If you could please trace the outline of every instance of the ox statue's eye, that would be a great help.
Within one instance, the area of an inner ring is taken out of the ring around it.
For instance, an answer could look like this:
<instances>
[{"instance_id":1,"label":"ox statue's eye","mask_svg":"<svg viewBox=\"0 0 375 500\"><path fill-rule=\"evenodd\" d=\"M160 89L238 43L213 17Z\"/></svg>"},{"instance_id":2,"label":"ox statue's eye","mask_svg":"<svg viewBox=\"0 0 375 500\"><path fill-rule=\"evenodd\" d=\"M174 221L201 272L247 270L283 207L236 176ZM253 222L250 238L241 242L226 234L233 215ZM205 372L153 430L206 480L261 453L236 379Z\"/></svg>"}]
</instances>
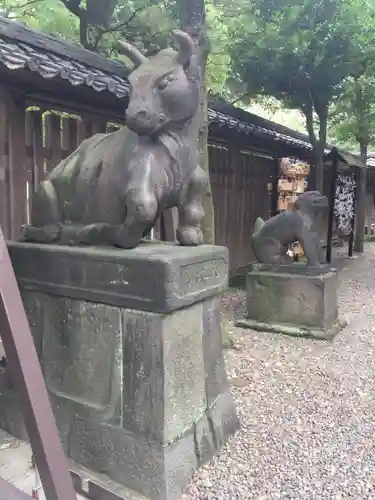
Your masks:
<instances>
[{"instance_id":1,"label":"ox statue's eye","mask_svg":"<svg viewBox=\"0 0 375 500\"><path fill-rule=\"evenodd\" d=\"M168 86L169 82L167 79L165 79L161 80L158 84L158 88L159 90L163 90Z\"/></svg>"},{"instance_id":2,"label":"ox statue's eye","mask_svg":"<svg viewBox=\"0 0 375 500\"><path fill-rule=\"evenodd\" d=\"M169 74L159 81L159 82L157 86L159 90L164 90L170 83L170 82L174 80L174 76L173 74Z\"/></svg>"}]
</instances>

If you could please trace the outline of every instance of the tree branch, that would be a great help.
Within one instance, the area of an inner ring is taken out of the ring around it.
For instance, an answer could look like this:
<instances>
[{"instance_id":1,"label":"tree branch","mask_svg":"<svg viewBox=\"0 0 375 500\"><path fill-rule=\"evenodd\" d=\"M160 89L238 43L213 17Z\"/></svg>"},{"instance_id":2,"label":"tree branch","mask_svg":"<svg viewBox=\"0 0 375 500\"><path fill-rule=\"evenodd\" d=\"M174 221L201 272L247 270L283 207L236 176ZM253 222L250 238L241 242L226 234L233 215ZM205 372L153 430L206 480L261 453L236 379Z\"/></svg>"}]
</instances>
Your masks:
<instances>
[{"instance_id":1,"label":"tree branch","mask_svg":"<svg viewBox=\"0 0 375 500\"><path fill-rule=\"evenodd\" d=\"M112 25L106 28L100 27L102 26L97 26L98 31L97 35L93 44L93 49L97 52L99 44L103 38L106 34L111 33L118 31L127 26L135 19L138 14L153 4L149 1L147 4L134 10L132 14L124 21L119 22Z\"/></svg>"},{"instance_id":2,"label":"tree branch","mask_svg":"<svg viewBox=\"0 0 375 500\"><path fill-rule=\"evenodd\" d=\"M3 16L8 19L13 19L17 17L17 12L18 10L22 10L22 14L24 16L33 16L34 14L32 11L32 9L28 10L28 8L44 0L31 0L21 5L15 5L5 9L4 13L3 11Z\"/></svg>"},{"instance_id":3,"label":"tree branch","mask_svg":"<svg viewBox=\"0 0 375 500\"><path fill-rule=\"evenodd\" d=\"M238 97L231 102L230 104L234 106L236 104L239 102L245 97L249 95L246 91L245 93L243 93Z\"/></svg>"},{"instance_id":4,"label":"tree branch","mask_svg":"<svg viewBox=\"0 0 375 500\"><path fill-rule=\"evenodd\" d=\"M29 1L21 5L17 5L13 6L13 9L23 9L31 6L35 4L39 3L44 0L29 0Z\"/></svg>"},{"instance_id":5,"label":"tree branch","mask_svg":"<svg viewBox=\"0 0 375 500\"><path fill-rule=\"evenodd\" d=\"M61 0L62 2L69 11L75 15L80 19L82 15L86 14L86 10L85 9L81 7L81 0Z\"/></svg>"},{"instance_id":6,"label":"tree branch","mask_svg":"<svg viewBox=\"0 0 375 500\"><path fill-rule=\"evenodd\" d=\"M148 6L143 6L139 8L135 9L131 16L125 21L118 22L113 25L108 27L109 28L103 28L98 26L98 33L93 45L95 50L97 50L98 46L102 39L104 35L115 32L126 26L128 26L131 22L139 13L140 12L149 6L150 4L146 5Z\"/></svg>"},{"instance_id":7,"label":"tree branch","mask_svg":"<svg viewBox=\"0 0 375 500\"><path fill-rule=\"evenodd\" d=\"M90 44L88 40L87 31L88 26L87 19L87 11L81 7L81 0L61 0L62 2L69 11L78 17L80 24L80 41L81 45L89 50L92 50L92 46Z\"/></svg>"},{"instance_id":8,"label":"tree branch","mask_svg":"<svg viewBox=\"0 0 375 500\"><path fill-rule=\"evenodd\" d=\"M138 14L146 8L151 6L151 2L148 2L147 4L134 10L133 12L126 21L122 21L115 24L111 26L107 29L103 30L103 34L114 32L130 24Z\"/></svg>"}]
</instances>

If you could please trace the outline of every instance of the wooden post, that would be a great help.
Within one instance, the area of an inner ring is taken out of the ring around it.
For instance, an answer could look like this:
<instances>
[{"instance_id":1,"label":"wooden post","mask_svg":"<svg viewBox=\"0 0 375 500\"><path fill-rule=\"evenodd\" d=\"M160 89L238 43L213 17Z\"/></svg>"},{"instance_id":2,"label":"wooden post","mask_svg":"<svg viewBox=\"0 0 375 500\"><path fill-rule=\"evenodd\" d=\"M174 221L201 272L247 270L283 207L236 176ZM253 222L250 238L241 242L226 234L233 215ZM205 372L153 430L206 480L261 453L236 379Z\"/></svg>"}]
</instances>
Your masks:
<instances>
[{"instance_id":1,"label":"wooden post","mask_svg":"<svg viewBox=\"0 0 375 500\"><path fill-rule=\"evenodd\" d=\"M359 168L357 173L358 179L356 189L356 198L355 217L356 221L355 228L355 232L354 251L356 252L363 253L364 249L364 236L365 232L366 212L366 195L367 173L367 168Z\"/></svg>"},{"instance_id":2,"label":"wooden post","mask_svg":"<svg viewBox=\"0 0 375 500\"><path fill-rule=\"evenodd\" d=\"M84 140L92 136L93 134L93 124L91 120L87 118L82 118L78 123L78 144L79 144Z\"/></svg>"},{"instance_id":3,"label":"wooden post","mask_svg":"<svg viewBox=\"0 0 375 500\"><path fill-rule=\"evenodd\" d=\"M70 154L77 148L78 132L78 126L76 118L62 117L62 155L64 159Z\"/></svg>"},{"instance_id":4,"label":"wooden post","mask_svg":"<svg viewBox=\"0 0 375 500\"><path fill-rule=\"evenodd\" d=\"M338 156L335 151L333 155L332 166L332 175L330 184L329 203L328 225L327 238L326 259L328 263L331 263L332 253L332 246L333 224L334 212L335 204L336 184L336 180L338 168Z\"/></svg>"},{"instance_id":5,"label":"wooden post","mask_svg":"<svg viewBox=\"0 0 375 500\"><path fill-rule=\"evenodd\" d=\"M351 230L349 239L348 250L348 256L351 257L353 256L354 236L355 229L357 220L357 211L356 206L357 208L358 192L358 188L360 180L358 177L361 173L359 171L357 174L357 179L354 196L354 210L353 217L351 223ZM362 252L363 250L363 239L364 235L362 235Z\"/></svg>"},{"instance_id":6,"label":"wooden post","mask_svg":"<svg viewBox=\"0 0 375 500\"><path fill-rule=\"evenodd\" d=\"M47 173L53 170L60 162L62 158L61 141L61 117L53 113L45 115L45 125L46 147L47 153L48 155L46 165Z\"/></svg>"},{"instance_id":7,"label":"wooden post","mask_svg":"<svg viewBox=\"0 0 375 500\"><path fill-rule=\"evenodd\" d=\"M0 222L6 238L10 239L10 210L9 169L9 150L8 109L7 105L8 95L2 87L0 90Z\"/></svg>"},{"instance_id":8,"label":"wooden post","mask_svg":"<svg viewBox=\"0 0 375 500\"><path fill-rule=\"evenodd\" d=\"M7 102L9 122L9 166L10 188L10 237L13 239L18 239L22 225L26 223L27 178L27 164L25 122L25 104L23 96L19 96L15 94L9 93Z\"/></svg>"},{"instance_id":9,"label":"wooden post","mask_svg":"<svg viewBox=\"0 0 375 500\"><path fill-rule=\"evenodd\" d=\"M43 114L41 110L35 111L28 111L32 114L33 130L33 141L34 163L34 170L33 187L35 193L40 183L44 180L45 176L45 164L43 140Z\"/></svg>"}]
</instances>

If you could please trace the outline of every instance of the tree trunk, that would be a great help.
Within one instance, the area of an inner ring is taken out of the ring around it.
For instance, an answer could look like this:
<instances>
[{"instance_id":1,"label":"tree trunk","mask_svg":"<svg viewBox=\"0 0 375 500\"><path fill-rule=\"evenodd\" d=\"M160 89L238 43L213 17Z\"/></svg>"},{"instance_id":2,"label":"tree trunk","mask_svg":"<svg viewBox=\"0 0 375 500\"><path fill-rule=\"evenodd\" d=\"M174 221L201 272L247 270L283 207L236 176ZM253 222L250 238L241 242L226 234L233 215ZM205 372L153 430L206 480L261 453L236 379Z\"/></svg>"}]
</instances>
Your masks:
<instances>
[{"instance_id":1,"label":"tree trunk","mask_svg":"<svg viewBox=\"0 0 375 500\"><path fill-rule=\"evenodd\" d=\"M309 189L318 191L323 194L324 178L323 160L326 141L326 136L328 113L325 117L324 109L320 114L319 119L320 124L319 129L319 139L317 136L314 129L313 119L313 108L311 104L303 109L306 119L306 126L313 150L314 168L311 177L310 185Z\"/></svg>"},{"instance_id":2,"label":"tree trunk","mask_svg":"<svg viewBox=\"0 0 375 500\"><path fill-rule=\"evenodd\" d=\"M208 126L207 103L207 96L205 82L205 72L209 49L209 42L206 36L205 29L205 11L204 0L177 0L179 6L182 29L189 33L194 38L198 48L200 61L202 78L200 102L200 118L198 142L199 156L200 167L205 171L210 180L208 150ZM209 180L206 192L204 193L203 204L205 215L202 225L203 238L205 244L215 244L214 217L214 210L212 198L211 184Z\"/></svg>"},{"instance_id":3,"label":"tree trunk","mask_svg":"<svg viewBox=\"0 0 375 500\"><path fill-rule=\"evenodd\" d=\"M117 4L117 0L86 0L87 22L91 25L95 25L107 28L109 27L111 19Z\"/></svg>"},{"instance_id":4,"label":"tree trunk","mask_svg":"<svg viewBox=\"0 0 375 500\"><path fill-rule=\"evenodd\" d=\"M207 174L209 181L203 199L203 206L205 214L202 224L202 228L204 243L214 245L215 243L215 227L214 210L210 178L208 147L208 115L207 96L204 77L201 88L200 107L200 122L198 142L199 154L199 162L200 166ZM205 60L207 60L207 56L206 54Z\"/></svg>"},{"instance_id":5,"label":"tree trunk","mask_svg":"<svg viewBox=\"0 0 375 500\"><path fill-rule=\"evenodd\" d=\"M354 250L356 252L363 253L364 249L365 220L366 218L366 194L367 172L367 168L361 168L358 173L359 178L357 186L356 207L356 216ZM367 154L367 145L364 141L360 141L360 150L361 158L366 166Z\"/></svg>"},{"instance_id":6,"label":"tree trunk","mask_svg":"<svg viewBox=\"0 0 375 500\"><path fill-rule=\"evenodd\" d=\"M323 156L320 154L316 154L315 157L315 177L314 190L319 191L322 195L324 191L324 167Z\"/></svg>"},{"instance_id":7,"label":"tree trunk","mask_svg":"<svg viewBox=\"0 0 375 500\"><path fill-rule=\"evenodd\" d=\"M324 156L326 144L327 136L328 109L328 107L326 104L320 106L318 111L316 104L315 106L319 120L319 136L318 143L315 148L316 162L316 190L323 194L324 190Z\"/></svg>"}]
</instances>

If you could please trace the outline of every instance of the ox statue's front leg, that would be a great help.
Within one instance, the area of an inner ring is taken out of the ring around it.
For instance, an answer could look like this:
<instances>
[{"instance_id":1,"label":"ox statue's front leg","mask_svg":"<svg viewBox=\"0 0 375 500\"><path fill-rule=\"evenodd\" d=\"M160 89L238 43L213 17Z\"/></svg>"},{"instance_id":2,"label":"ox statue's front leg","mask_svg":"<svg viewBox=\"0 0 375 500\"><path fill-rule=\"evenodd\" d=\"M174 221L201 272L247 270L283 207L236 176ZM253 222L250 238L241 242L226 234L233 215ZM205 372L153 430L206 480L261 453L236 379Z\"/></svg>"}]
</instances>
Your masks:
<instances>
[{"instance_id":1,"label":"ox statue's front leg","mask_svg":"<svg viewBox=\"0 0 375 500\"><path fill-rule=\"evenodd\" d=\"M208 177L201 167L197 166L197 167L184 188L181 195L178 207L179 215L179 224L177 230L177 239L180 244L186 246L191 246L203 244L203 237L201 229L201 223L204 217L204 212L202 204L202 197L208 182Z\"/></svg>"},{"instance_id":2,"label":"ox statue's front leg","mask_svg":"<svg viewBox=\"0 0 375 500\"><path fill-rule=\"evenodd\" d=\"M23 226L21 232L20 241L30 241L40 243L53 243L59 240L61 233L62 213L58 198L53 184L49 180L45 180L40 185L34 197L32 202L33 224Z\"/></svg>"},{"instance_id":3,"label":"ox statue's front leg","mask_svg":"<svg viewBox=\"0 0 375 500\"><path fill-rule=\"evenodd\" d=\"M140 242L144 234L150 230L155 220L158 207L157 201L154 195L149 191L139 189L130 190L126 195L126 218L123 224L114 226L104 223L92 224L84 227L80 232L78 236L78 242L82 244L95 245L106 244L128 249L136 247Z\"/></svg>"},{"instance_id":4,"label":"ox statue's front leg","mask_svg":"<svg viewBox=\"0 0 375 500\"><path fill-rule=\"evenodd\" d=\"M125 221L122 225L109 227L105 232L108 243L115 246L128 249L134 248L140 243L143 236L151 230L156 219L156 215L158 210L158 202L153 192L145 187L141 188L131 189L126 193L126 217Z\"/></svg>"},{"instance_id":5,"label":"ox statue's front leg","mask_svg":"<svg viewBox=\"0 0 375 500\"><path fill-rule=\"evenodd\" d=\"M78 231L76 236L74 240L72 240L72 244L95 245L104 245L108 244L108 237L107 233L111 227L109 224L103 223L96 223L94 224L86 225Z\"/></svg>"}]
</instances>

